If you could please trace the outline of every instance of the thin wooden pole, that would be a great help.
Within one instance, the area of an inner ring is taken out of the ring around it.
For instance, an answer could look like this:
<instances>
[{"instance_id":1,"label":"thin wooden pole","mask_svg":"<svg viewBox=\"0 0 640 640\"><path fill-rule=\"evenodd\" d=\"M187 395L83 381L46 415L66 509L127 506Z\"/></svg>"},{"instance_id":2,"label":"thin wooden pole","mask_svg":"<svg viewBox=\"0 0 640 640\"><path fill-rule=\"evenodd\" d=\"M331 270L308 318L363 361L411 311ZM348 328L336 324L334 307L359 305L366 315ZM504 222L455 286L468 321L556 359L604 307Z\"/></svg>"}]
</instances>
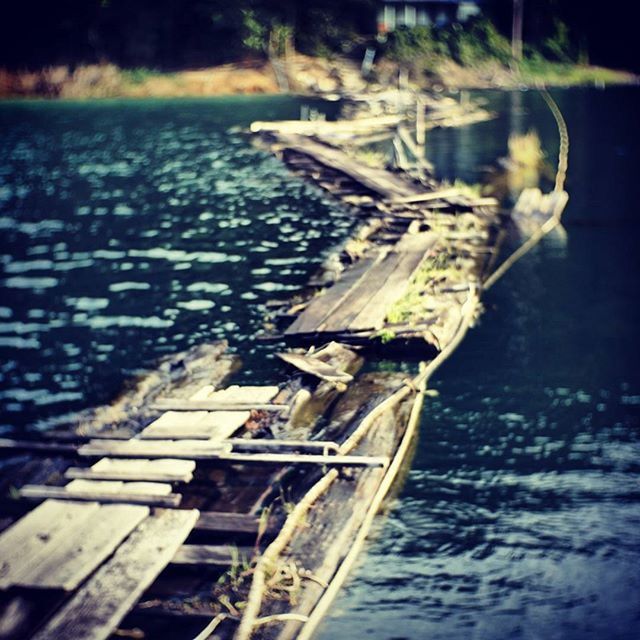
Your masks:
<instances>
[{"instance_id":1,"label":"thin wooden pole","mask_svg":"<svg viewBox=\"0 0 640 640\"><path fill-rule=\"evenodd\" d=\"M522 61L523 53L523 14L524 0L513 0L512 42L512 57L518 62Z\"/></svg>"}]
</instances>

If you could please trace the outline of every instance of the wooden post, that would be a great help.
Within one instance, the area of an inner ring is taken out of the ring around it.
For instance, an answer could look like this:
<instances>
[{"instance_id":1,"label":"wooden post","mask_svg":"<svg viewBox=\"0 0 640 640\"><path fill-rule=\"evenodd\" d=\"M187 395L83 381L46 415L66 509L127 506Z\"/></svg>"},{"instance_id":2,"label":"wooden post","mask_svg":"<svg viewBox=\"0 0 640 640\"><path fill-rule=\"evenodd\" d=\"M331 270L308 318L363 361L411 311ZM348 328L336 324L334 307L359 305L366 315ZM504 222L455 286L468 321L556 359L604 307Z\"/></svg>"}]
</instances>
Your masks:
<instances>
[{"instance_id":1,"label":"wooden post","mask_svg":"<svg viewBox=\"0 0 640 640\"><path fill-rule=\"evenodd\" d=\"M424 147L426 140L425 115L425 108L419 93L416 97L416 144L420 147Z\"/></svg>"},{"instance_id":2,"label":"wooden post","mask_svg":"<svg viewBox=\"0 0 640 640\"><path fill-rule=\"evenodd\" d=\"M524 0L513 0L513 11L512 34L512 57L518 62L522 61L523 51L523 14Z\"/></svg>"}]
</instances>

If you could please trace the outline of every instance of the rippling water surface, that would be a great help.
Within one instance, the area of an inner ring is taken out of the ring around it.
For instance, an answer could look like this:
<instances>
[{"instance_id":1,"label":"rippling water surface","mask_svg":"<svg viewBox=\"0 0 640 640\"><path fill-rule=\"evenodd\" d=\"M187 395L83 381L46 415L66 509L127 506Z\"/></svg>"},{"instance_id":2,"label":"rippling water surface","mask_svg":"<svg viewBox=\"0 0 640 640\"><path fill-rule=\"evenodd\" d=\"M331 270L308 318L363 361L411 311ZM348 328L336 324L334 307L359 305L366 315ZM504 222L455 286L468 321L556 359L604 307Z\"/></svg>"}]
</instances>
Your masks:
<instances>
[{"instance_id":1,"label":"rippling water surface","mask_svg":"<svg viewBox=\"0 0 640 640\"><path fill-rule=\"evenodd\" d=\"M640 271L638 203L640 199L640 142L637 125L640 93L637 89L562 91L556 96L568 122L572 141L569 188L572 199L565 215L567 238L555 234L519 263L485 298L486 315L432 382L441 396L426 403L418 452L390 516L379 524L376 538L321 632L320 639L362 637L381 639L570 639L581 640L640 638L640 337ZM462 130L432 133L430 153L443 174L477 181L480 166L504 152L508 132L536 127L552 160L558 148L553 122L538 95L519 94L488 96L504 113L498 120Z\"/></svg>"},{"instance_id":2,"label":"rippling water surface","mask_svg":"<svg viewBox=\"0 0 640 640\"><path fill-rule=\"evenodd\" d=\"M272 376L273 364L253 355L266 352L259 344L243 345L249 336L262 328L268 298L285 298L299 289L330 244L347 235L352 221L318 190L292 177L277 159L253 148L243 134L229 132L230 126L247 126L253 120L298 117L300 102L289 99L260 98L187 101L68 103L19 103L0 105L0 270L0 358L2 428L6 432L32 427L39 420L110 399L130 373L151 365L160 356L225 336L249 363L265 370L256 375Z\"/></svg>"},{"instance_id":3,"label":"rippling water surface","mask_svg":"<svg viewBox=\"0 0 640 640\"><path fill-rule=\"evenodd\" d=\"M632 639L640 626L640 424L638 222L640 147L637 126L639 90L559 92L572 137L567 235L550 237L520 263L487 295L484 319L433 380L441 395L426 405L420 443L406 482L388 518L380 520L375 539L320 632L319 638L434 639ZM258 119L296 117L300 103L286 99L60 104L6 104L0 106L0 226L2 230L0 301L1 396L4 432L17 433L43 419L109 399L129 373L151 365L156 357L223 336L242 354L256 379L278 380L279 372L267 357L273 347L257 345L247 338L262 326L265 300L295 292L304 282L330 244L347 235L351 220L317 190L291 177L278 161L250 147L245 139L227 128ZM551 159L557 148L555 126L538 95L517 93L488 95L502 115L498 120L455 131L431 132L428 151L443 175L478 181L481 167L505 152L508 132L537 127Z\"/></svg>"}]
</instances>

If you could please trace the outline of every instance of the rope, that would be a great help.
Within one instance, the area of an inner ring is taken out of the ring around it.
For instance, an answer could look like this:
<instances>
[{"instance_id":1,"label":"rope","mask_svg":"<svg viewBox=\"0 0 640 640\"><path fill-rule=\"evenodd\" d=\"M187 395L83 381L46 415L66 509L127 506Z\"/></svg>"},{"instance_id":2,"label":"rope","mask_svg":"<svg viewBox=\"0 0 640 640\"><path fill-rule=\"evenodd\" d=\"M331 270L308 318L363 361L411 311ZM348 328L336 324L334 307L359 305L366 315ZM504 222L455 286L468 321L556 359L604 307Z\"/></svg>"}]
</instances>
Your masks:
<instances>
[{"instance_id":1,"label":"rope","mask_svg":"<svg viewBox=\"0 0 640 640\"><path fill-rule=\"evenodd\" d=\"M277 565L277 560L293 537L297 527L314 504L330 487L340 474L336 469L332 469L311 487L287 518L280 532L261 556L254 570L253 578L243 615L233 640L249 640L260 619L259 614L265 592L267 572ZM407 380L403 385L379 404L366 415L352 434L341 446L338 453L345 454L353 450L382 413L390 409L412 393L422 394L430 377L455 350L462 340L473 321L479 300L477 290L472 286L470 293L461 310L461 318L454 337L442 351L411 380Z\"/></svg>"},{"instance_id":2,"label":"rope","mask_svg":"<svg viewBox=\"0 0 640 640\"><path fill-rule=\"evenodd\" d=\"M562 212L564 207L556 205L553 215L522 245L507 258L482 284L485 291L491 288L515 263L535 246L549 233L560 224ZM569 136L566 122L557 104L545 87L541 87L540 92L556 121L560 139L557 168L555 181L554 192L558 194L564 191L568 167L569 145Z\"/></svg>"},{"instance_id":3,"label":"rope","mask_svg":"<svg viewBox=\"0 0 640 640\"><path fill-rule=\"evenodd\" d=\"M542 87L540 90L542 96L549 108L556 121L560 137L560 141L557 170L554 191L563 191L566 179L568 166L569 144L569 136L566 122L557 104L553 99L546 87Z\"/></svg>"}]
</instances>

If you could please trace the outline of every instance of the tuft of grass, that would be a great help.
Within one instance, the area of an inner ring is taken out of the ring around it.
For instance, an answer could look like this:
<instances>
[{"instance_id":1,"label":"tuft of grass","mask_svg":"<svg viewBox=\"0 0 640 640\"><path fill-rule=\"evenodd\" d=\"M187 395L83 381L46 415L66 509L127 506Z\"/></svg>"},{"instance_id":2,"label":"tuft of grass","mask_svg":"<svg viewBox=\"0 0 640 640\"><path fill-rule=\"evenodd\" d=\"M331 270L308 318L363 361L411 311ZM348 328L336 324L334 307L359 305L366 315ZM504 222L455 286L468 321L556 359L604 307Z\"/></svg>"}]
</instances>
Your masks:
<instances>
[{"instance_id":1,"label":"tuft of grass","mask_svg":"<svg viewBox=\"0 0 640 640\"><path fill-rule=\"evenodd\" d=\"M540 139L538 134L535 130L531 130L525 134L511 134L508 141L509 156L510 160L516 165L520 167L533 168L539 168L543 162L545 155L542 149Z\"/></svg>"}]
</instances>

